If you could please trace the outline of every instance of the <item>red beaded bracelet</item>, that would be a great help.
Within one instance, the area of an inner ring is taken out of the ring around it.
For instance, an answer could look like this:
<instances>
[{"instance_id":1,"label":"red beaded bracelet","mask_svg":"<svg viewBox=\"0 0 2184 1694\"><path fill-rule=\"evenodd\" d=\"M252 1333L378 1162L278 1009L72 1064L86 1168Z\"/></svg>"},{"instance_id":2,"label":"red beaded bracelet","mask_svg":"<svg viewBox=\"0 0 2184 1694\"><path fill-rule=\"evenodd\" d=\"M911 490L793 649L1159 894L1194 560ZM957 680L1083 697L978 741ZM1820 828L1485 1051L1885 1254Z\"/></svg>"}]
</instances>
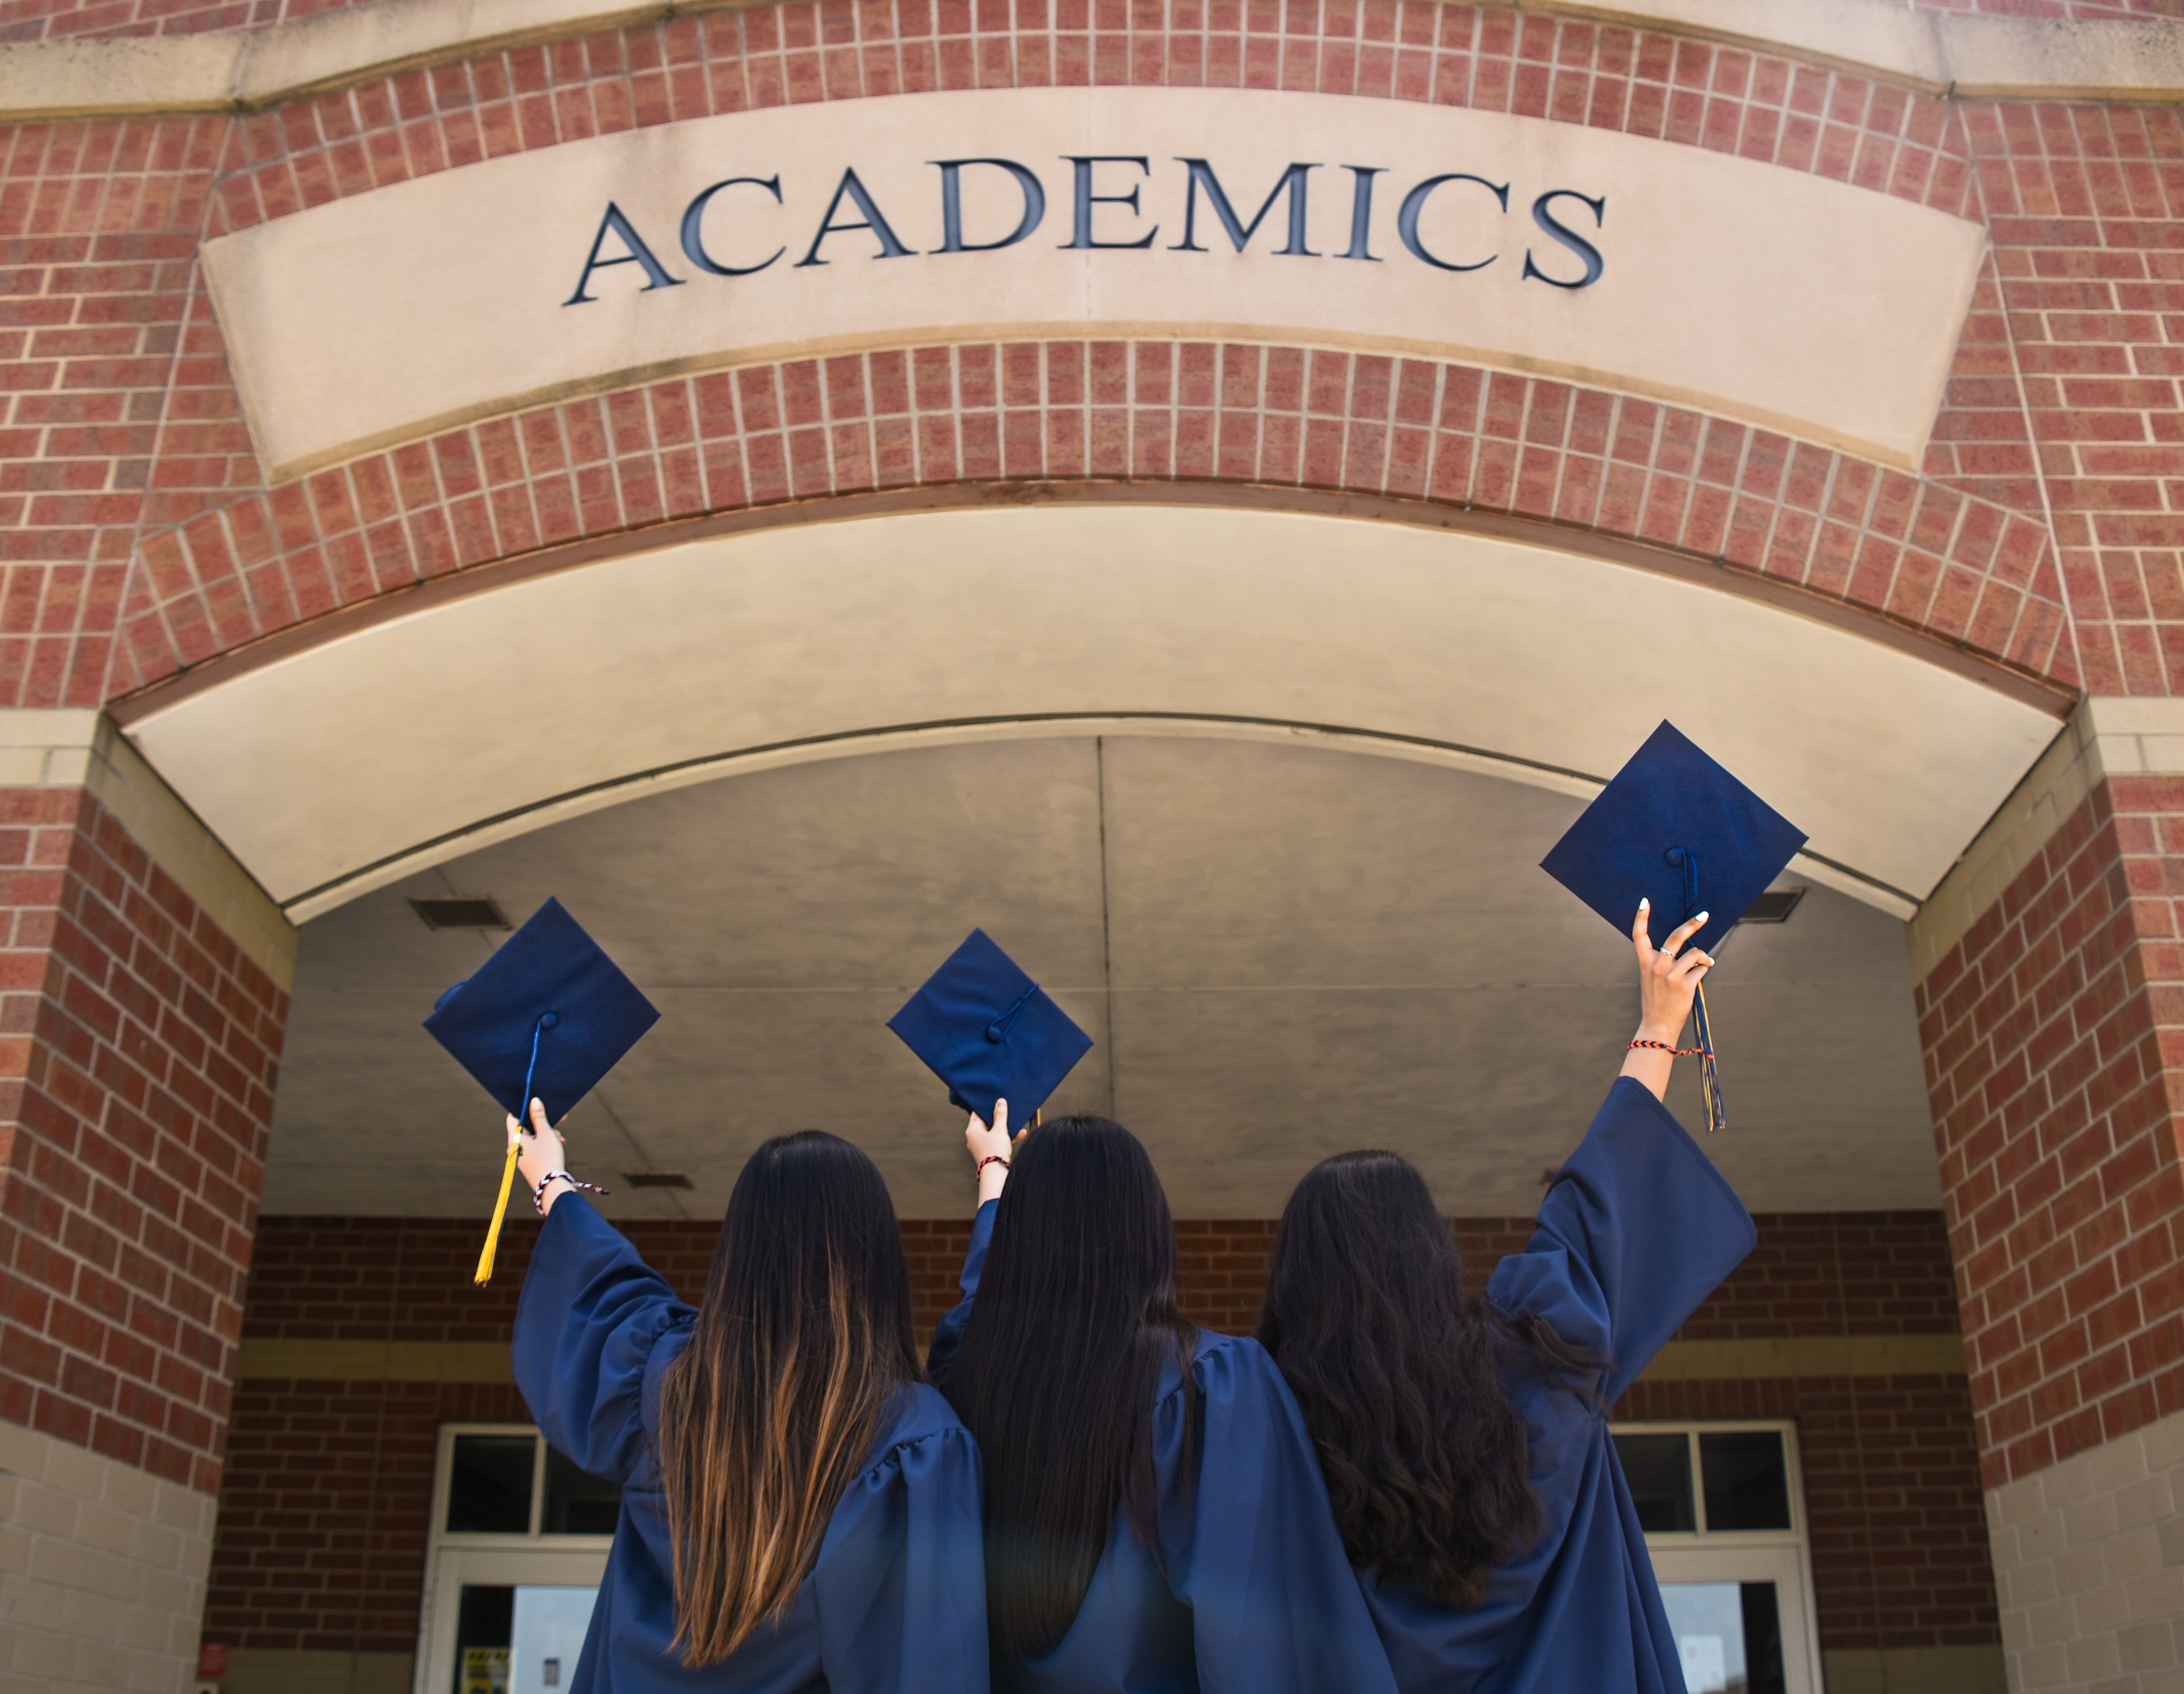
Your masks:
<instances>
[{"instance_id":1,"label":"red beaded bracelet","mask_svg":"<svg viewBox=\"0 0 2184 1694\"><path fill-rule=\"evenodd\" d=\"M1629 1043L1630 1049L1658 1050L1668 1054L1673 1057L1692 1056L1706 1056L1705 1048L1680 1049L1666 1043L1646 1039L1635 1039Z\"/></svg>"},{"instance_id":2,"label":"red beaded bracelet","mask_svg":"<svg viewBox=\"0 0 2184 1694\"><path fill-rule=\"evenodd\" d=\"M978 1162L974 1175L982 1178L983 1170L989 1164L999 1163L1005 1170L1011 1168L1011 1161L1005 1156L996 1155L987 1156Z\"/></svg>"}]
</instances>

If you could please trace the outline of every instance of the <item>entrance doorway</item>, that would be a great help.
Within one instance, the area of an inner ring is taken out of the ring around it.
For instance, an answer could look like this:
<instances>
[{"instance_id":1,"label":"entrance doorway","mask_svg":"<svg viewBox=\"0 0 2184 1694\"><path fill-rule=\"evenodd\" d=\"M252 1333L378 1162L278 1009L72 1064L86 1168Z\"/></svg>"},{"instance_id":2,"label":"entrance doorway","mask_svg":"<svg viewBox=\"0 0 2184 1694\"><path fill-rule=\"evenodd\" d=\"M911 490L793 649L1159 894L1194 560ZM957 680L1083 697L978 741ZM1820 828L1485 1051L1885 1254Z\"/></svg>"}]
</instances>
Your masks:
<instances>
[{"instance_id":1,"label":"entrance doorway","mask_svg":"<svg viewBox=\"0 0 2184 1694\"><path fill-rule=\"evenodd\" d=\"M1618 1425L1613 1436L1651 1554L1690 1694L1819 1694L1821 1686L1808 1541L1795 1425L1781 1422Z\"/></svg>"},{"instance_id":2,"label":"entrance doorway","mask_svg":"<svg viewBox=\"0 0 2184 1694\"><path fill-rule=\"evenodd\" d=\"M519 1424L447 1424L440 1431L435 1472L432 1541L421 1617L414 1694L532 1694L570 1685L604 1569L620 1504L619 1489L578 1469L549 1446L535 1427Z\"/></svg>"}]
</instances>

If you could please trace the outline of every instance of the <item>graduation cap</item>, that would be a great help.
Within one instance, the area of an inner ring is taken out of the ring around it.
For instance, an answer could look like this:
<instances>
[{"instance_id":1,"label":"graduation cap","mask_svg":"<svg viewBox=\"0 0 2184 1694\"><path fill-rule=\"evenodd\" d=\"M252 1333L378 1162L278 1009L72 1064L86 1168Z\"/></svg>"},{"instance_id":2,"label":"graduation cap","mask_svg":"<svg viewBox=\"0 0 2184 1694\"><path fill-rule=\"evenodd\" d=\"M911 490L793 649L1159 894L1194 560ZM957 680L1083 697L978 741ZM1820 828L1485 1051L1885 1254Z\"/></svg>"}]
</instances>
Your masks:
<instances>
[{"instance_id":1,"label":"graduation cap","mask_svg":"<svg viewBox=\"0 0 2184 1694\"><path fill-rule=\"evenodd\" d=\"M1688 944L1710 953L1805 844L1806 836L1665 720L1596 797L1541 861L1541 867L1618 930L1628 934L1641 898L1650 900L1649 936L1657 947L1683 922L1703 911L1709 919ZM1709 1131L1725 1123L1702 984L1694 1003L1695 1032L1703 1056Z\"/></svg>"},{"instance_id":2,"label":"graduation cap","mask_svg":"<svg viewBox=\"0 0 2184 1694\"><path fill-rule=\"evenodd\" d=\"M558 901L550 898L474 975L443 993L424 1026L519 1123L526 1123L530 1100L542 1101L549 1123L559 1123L658 1019L660 1013ZM511 1136L494 1215L475 1280L488 1281L520 1146Z\"/></svg>"},{"instance_id":3,"label":"graduation cap","mask_svg":"<svg viewBox=\"0 0 2184 1694\"><path fill-rule=\"evenodd\" d=\"M1094 1043L982 929L976 929L887 1023L950 1088L950 1101L991 1125L997 1098L1008 1101L1014 1122L1026 1123Z\"/></svg>"}]
</instances>

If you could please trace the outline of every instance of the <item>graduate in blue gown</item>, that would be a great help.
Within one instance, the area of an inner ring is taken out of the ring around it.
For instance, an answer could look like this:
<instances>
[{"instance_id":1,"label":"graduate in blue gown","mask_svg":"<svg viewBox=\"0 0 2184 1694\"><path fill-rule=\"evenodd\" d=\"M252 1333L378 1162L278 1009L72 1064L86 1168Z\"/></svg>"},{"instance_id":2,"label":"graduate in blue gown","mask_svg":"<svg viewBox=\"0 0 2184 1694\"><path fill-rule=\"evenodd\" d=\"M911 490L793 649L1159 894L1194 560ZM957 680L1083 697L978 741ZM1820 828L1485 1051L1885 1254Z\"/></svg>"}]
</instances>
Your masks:
<instances>
[{"instance_id":1,"label":"graduate in blue gown","mask_svg":"<svg viewBox=\"0 0 2184 1694\"><path fill-rule=\"evenodd\" d=\"M1010 1143L1004 1101L991 1129L974 1117L967 1138L980 1162L981 1203L962 1276L963 1301L942 1323L930 1368L985 1452L987 1589L995 1686L1044 1694L1395 1694L1387 1662L1329 1510L1326 1490L1294 1399L1257 1342L1200 1330L1178 1315L1173 1221L1149 1156L1127 1129L1100 1117L1062 1117Z\"/></svg>"},{"instance_id":2,"label":"graduate in blue gown","mask_svg":"<svg viewBox=\"0 0 2184 1694\"><path fill-rule=\"evenodd\" d=\"M1329 1481L1334 1508L1399 1686L1407 1694L1685 1694L1680 1666L1635 1508L1605 1423L1607 1408L1756 1241L1752 1223L1732 1190L1663 1105L1674 1040L1711 958L1685 946L1704 914L1652 949L1642 908L1635 930L1644 1009L1637 1041L1581 1145L1552 1183L1529 1245L1496 1268L1483 1303L1462 1301L1457 1252L1417 1169L1392 1152L1345 1154L1308 1173L1283 1214L1260 1335L1296 1392Z\"/></svg>"},{"instance_id":3,"label":"graduate in blue gown","mask_svg":"<svg viewBox=\"0 0 2184 1694\"><path fill-rule=\"evenodd\" d=\"M621 1518L571 1686L575 1694L703 1689L745 1694L985 1694L989 1683L981 1533L980 1457L974 1440L922 1376L914 1351L907 1268L884 1180L864 1153L835 1136L808 1133L769 1140L747 1163L733 1194L701 1307L687 1306L567 1180L549 1182L542 1198L549 1207L523 1287L513 1344L515 1380L548 1441L583 1469L622 1485ZM560 1140L536 1110L521 1167L533 1185L563 1167Z\"/></svg>"}]
</instances>

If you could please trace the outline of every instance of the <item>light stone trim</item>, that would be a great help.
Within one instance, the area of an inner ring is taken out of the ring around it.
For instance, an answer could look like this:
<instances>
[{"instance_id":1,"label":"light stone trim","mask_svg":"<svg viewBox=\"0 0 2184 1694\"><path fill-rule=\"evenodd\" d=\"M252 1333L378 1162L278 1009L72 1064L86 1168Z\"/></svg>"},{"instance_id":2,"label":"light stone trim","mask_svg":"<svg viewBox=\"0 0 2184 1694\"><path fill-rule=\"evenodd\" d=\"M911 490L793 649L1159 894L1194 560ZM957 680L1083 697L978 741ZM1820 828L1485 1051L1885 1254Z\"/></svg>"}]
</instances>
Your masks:
<instances>
[{"instance_id":1,"label":"light stone trim","mask_svg":"<svg viewBox=\"0 0 2184 1694\"><path fill-rule=\"evenodd\" d=\"M1966 1370L1961 1340L1953 1335L1802 1337L1669 1343L1642 1375L1646 1382L1857 1376L1963 1375ZM240 1343L237 1379L370 1381L383 1380L503 1383L512 1380L510 1350L506 1343L359 1341L333 1340L259 1338Z\"/></svg>"},{"instance_id":2,"label":"light stone trim","mask_svg":"<svg viewBox=\"0 0 2184 1694\"><path fill-rule=\"evenodd\" d=\"M292 984L298 933L280 908L126 739L97 710L0 710L0 788L81 788L86 789L237 945L285 991Z\"/></svg>"},{"instance_id":3,"label":"light stone trim","mask_svg":"<svg viewBox=\"0 0 2184 1694\"><path fill-rule=\"evenodd\" d=\"M0 1694L181 1694L194 1670L216 1509L214 1498L18 1424L0 1422Z\"/></svg>"},{"instance_id":4,"label":"light stone trim","mask_svg":"<svg viewBox=\"0 0 2184 1694\"><path fill-rule=\"evenodd\" d=\"M262 30L117 40L0 45L0 122L160 112L253 111L343 85L493 50L752 3L748 0L652 0L633 6L601 5L599 0L381 0ZM2160 20L2085 23L1923 13L1873 0L1651 0L1641 5L1605 0L1526 0L1522 10L1590 18L1780 53L1931 95L2153 102L2184 98L2184 21Z\"/></svg>"},{"instance_id":5,"label":"light stone trim","mask_svg":"<svg viewBox=\"0 0 2184 1694\"><path fill-rule=\"evenodd\" d=\"M2008 1686L2003 1653L1998 1644L1923 1647L1822 1651L1825 1694L2007 1694Z\"/></svg>"},{"instance_id":6,"label":"light stone trim","mask_svg":"<svg viewBox=\"0 0 2184 1694\"><path fill-rule=\"evenodd\" d=\"M1908 928L1912 978L1921 982L2031 861L2093 788L2109 775L2184 775L2184 698L2092 697L2083 701L2053 741L1926 900Z\"/></svg>"},{"instance_id":7,"label":"light stone trim","mask_svg":"<svg viewBox=\"0 0 2184 1694\"><path fill-rule=\"evenodd\" d=\"M414 1656L407 1652L385 1652L236 1648L230 1650L227 1673L220 1684L220 1694L410 1694L414 1676Z\"/></svg>"},{"instance_id":8,"label":"light stone trim","mask_svg":"<svg viewBox=\"0 0 2184 1694\"><path fill-rule=\"evenodd\" d=\"M1665 1346L1640 1376L1645 1382L1918 1375L1963 1375L1967 1371L1961 1338L1954 1335L1809 1336L1718 1340L1673 1341Z\"/></svg>"},{"instance_id":9,"label":"light stone trim","mask_svg":"<svg viewBox=\"0 0 2184 1694\"><path fill-rule=\"evenodd\" d=\"M2181 1413L1986 1493L1986 1502L2011 1686L2023 1694L2046 1689L2098 1687L2103 1694L2171 1694L2184 1683L2184 1413Z\"/></svg>"}]
</instances>

